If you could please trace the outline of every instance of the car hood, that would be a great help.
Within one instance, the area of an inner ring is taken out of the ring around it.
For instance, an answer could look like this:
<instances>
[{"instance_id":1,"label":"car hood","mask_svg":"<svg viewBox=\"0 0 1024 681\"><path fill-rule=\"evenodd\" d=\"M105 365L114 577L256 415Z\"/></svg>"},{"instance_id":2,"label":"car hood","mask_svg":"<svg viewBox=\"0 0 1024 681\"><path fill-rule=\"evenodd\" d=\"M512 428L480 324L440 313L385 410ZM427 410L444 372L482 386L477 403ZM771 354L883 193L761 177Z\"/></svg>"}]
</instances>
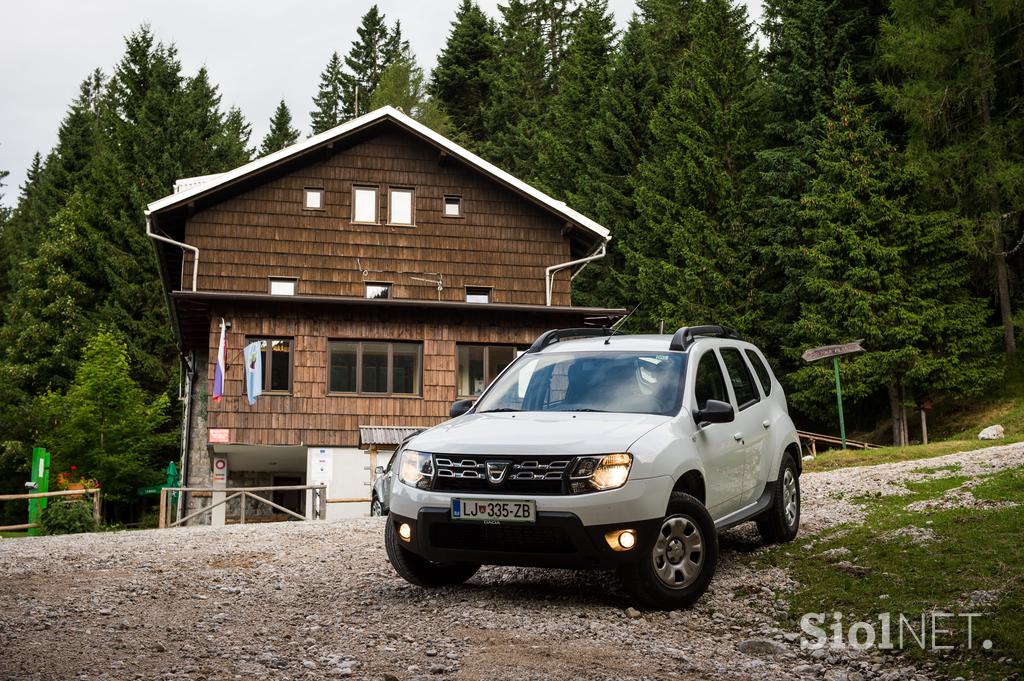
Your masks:
<instances>
[{"instance_id":1,"label":"car hood","mask_svg":"<svg viewBox=\"0 0 1024 681\"><path fill-rule=\"evenodd\" d=\"M439 425L415 437L409 444L409 448L431 453L515 455L549 454L580 455L628 451L631 444L654 428L669 421L669 417L659 415L576 412L516 412L518 413L468 414Z\"/></svg>"}]
</instances>

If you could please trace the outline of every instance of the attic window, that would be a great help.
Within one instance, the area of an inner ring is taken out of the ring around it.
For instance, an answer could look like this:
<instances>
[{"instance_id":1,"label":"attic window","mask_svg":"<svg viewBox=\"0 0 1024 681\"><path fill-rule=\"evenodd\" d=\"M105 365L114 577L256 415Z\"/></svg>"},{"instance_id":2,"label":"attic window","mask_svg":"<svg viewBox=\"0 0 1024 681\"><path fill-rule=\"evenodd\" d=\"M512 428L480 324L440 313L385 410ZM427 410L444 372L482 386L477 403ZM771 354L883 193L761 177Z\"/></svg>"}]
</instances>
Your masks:
<instances>
[{"instance_id":1,"label":"attic window","mask_svg":"<svg viewBox=\"0 0 1024 681\"><path fill-rule=\"evenodd\" d=\"M392 225L396 225L409 226L414 224L413 217L413 190L409 189L401 189L391 188L389 195L389 212L388 223Z\"/></svg>"},{"instance_id":2,"label":"attic window","mask_svg":"<svg viewBox=\"0 0 1024 681\"><path fill-rule=\"evenodd\" d=\"M377 188L368 186L355 186L353 189L353 202L352 221L359 223L377 223Z\"/></svg>"},{"instance_id":3,"label":"attic window","mask_svg":"<svg viewBox=\"0 0 1024 681\"><path fill-rule=\"evenodd\" d=\"M270 295L274 295L291 296L295 295L296 289L297 279L293 278L277 278L271 277L269 280Z\"/></svg>"},{"instance_id":4,"label":"attic window","mask_svg":"<svg viewBox=\"0 0 1024 681\"><path fill-rule=\"evenodd\" d=\"M489 287L480 287L468 286L466 289L466 302L471 303L482 303L486 304L491 302L491 293L492 289Z\"/></svg>"},{"instance_id":5,"label":"attic window","mask_svg":"<svg viewBox=\"0 0 1024 681\"><path fill-rule=\"evenodd\" d=\"M461 196L446 195L444 198L444 217L462 217L462 200Z\"/></svg>"},{"instance_id":6,"label":"attic window","mask_svg":"<svg viewBox=\"0 0 1024 681\"><path fill-rule=\"evenodd\" d=\"M303 207L307 210L324 210L324 190L319 188L304 188L304 200Z\"/></svg>"}]
</instances>

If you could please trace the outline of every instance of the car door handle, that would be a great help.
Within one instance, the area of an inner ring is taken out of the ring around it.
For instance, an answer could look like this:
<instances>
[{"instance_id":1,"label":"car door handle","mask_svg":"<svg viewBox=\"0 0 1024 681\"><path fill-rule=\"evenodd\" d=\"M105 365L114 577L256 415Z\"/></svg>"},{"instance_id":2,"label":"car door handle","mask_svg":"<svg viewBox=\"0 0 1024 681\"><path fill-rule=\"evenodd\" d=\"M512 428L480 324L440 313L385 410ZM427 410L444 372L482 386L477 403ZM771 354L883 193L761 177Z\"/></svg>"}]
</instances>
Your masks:
<instances>
[{"instance_id":1,"label":"car door handle","mask_svg":"<svg viewBox=\"0 0 1024 681\"><path fill-rule=\"evenodd\" d=\"M738 432L733 435L734 439L738 442L742 442L744 437L742 432Z\"/></svg>"},{"instance_id":2,"label":"car door handle","mask_svg":"<svg viewBox=\"0 0 1024 681\"><path fill-rule=\"evenodd\" d=\"M765 429L769 429L771 425L771 424L770 420L765 419L762 423L763 428Z\"/></svg>"}]
</instances>

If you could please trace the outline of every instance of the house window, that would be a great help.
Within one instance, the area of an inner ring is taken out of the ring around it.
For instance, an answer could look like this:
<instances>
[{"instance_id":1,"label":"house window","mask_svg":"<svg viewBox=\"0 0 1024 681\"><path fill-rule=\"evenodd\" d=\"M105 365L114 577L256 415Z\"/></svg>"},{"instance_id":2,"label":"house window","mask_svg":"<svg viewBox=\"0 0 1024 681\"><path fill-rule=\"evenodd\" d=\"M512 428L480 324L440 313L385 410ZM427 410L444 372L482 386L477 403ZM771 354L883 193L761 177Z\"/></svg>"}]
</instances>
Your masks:
<instances>
[{"instance_id":1,"label":"house window","mask_svg":"<svg viewBox=\"0 0 1024 681\"><path fill-rule=\"evenodd\" d=\"M296 278L277 278L271 277L269 280L269 290L271 295L277 295L290 296L295 295L297 282Z\"/></svg>"},{"instance_id":2,"label":"house window","mask_svg":"<svg viewBox=\"0 0 1024 681\"><path fill-rule=\"evenodd\" d=\"M445 195L444 200L444 217L462 217L462 196Z\"/></svg>"},{"instance_id":3,"label":"house window","mask_svg":"<svg viewBox=\"0 0 1024 681\"><path fill-rule=\"evenodd\" d=\"M353 211L352 218L353 222L366 223L375 223L378 221L377 214L377 188L366 186L355 186L353 189Z\"/></svg>"},{"instance_id":4,"label":"house window","mask_svg":"<svg viewBox=\"0 0 1024 681\"><path fill-rule=\"evenodd\" d=\"M391 283L373 283L367 282L365 285L365 297L368 299L387 299L391 298Z\"/></svg>"},{"instance_id":5,"label":"house window","mask_svg":"<svg viewBox=\"0 0 1024 681\"><path fill-rule=\"evenodd\" d=\"M292 368L292 351L293 339L287 338L249 338L249 342L259 341L262 354L262 380L264 392L272 392L289 393L291 388Z\"/></svg>"},{"instance_id":6,"label":"house window","mask_svg":"<svg viewBox=\"0 0 1024 681\"><path fill-rule=\"evenodd\" d=\"M457 392L460 397L470 397L480 395L483 391L505 367L513 361L521 352L518 348L511 346L461 345L457 345Z\"/></svg>"},{"instance_id":7,"label":"house window","mask_svg":"<svg viewBox=\"0 0 1024 681\"><path fill-rule=\"evenodd\" d=\"M304 199L303 208L309 210L324 210L324 190L320 188L304 188Z\"/></svg>"},{"instance_id":8,"label":"house window","mask_svg":"<svg viewBox=\"0 0 1024 681\"><path fill-rule=\"evenodd\" d=\"M413 224L413 190L409 189L391 189L389 195L389 216L388 223L392 225L400 225L407 226Z\"/></svg>"},{"instance_id":9,"label":"house window","mask_svg":"<svg viewBox=\"0 0 1024 681\"><path fill-rule=\"evenodd\" d=\"M491 287L476 287L468 286L466 289L466 302L471 303L491 303Z\"/></svg>"},{"instance_id":10,"label":"house window","mask_svg":"<svg viewBox=\"0 0 1024 681\"><path fill-rule=\"evenodd\" d=\"M346 393L392 395L420 395L422 378L422 343L363 342L351 341L332 341L329 345L329 378L328 391L332 393Z\"/></svg>"}]
</instances>

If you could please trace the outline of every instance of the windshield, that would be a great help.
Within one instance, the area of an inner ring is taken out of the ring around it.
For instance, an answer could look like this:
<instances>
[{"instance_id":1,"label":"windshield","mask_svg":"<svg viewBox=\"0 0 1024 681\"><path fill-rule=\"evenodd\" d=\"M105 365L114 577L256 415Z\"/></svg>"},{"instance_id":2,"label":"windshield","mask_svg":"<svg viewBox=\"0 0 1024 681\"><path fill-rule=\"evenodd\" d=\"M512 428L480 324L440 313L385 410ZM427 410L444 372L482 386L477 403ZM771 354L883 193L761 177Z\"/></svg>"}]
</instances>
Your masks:
<instances>
[{"instance_id":1,"label":"windshield","mask_svg":"<svg viewBox=\"0 0 1024 681\"><path fill-rule=\"evenodd\" d=\"M673 415L680 409L686 354L647 352L600 352L584 353L548 353L522 356L495 383L476 404L476 413L507 411L555 411L641 413Z\"/></svg>"}]
</instances>

